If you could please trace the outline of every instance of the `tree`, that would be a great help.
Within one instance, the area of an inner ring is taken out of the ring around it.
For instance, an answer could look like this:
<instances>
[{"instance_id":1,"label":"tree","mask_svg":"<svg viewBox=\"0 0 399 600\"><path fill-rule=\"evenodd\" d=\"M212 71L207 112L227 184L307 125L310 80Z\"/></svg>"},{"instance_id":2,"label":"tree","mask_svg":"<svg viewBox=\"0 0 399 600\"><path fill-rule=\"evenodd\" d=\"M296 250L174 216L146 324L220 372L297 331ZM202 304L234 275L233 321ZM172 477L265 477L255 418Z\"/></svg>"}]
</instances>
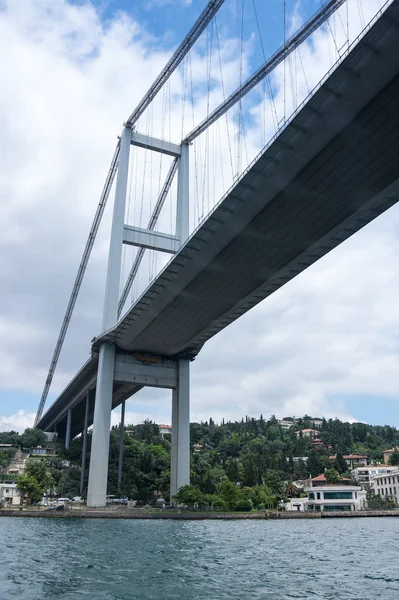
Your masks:
<instances>
[{"instance_id":1,"label":"tree","mask_svg":"<svg viewBox=\"0 0 399 600\"><path fill-rule=\"evenodd\" d=\"M348 470L348 466L346 462L342 453L338 452L336 456L336 458L334 462L334 469L338 471L341 474L347 471Z\"/></svg>"},{"instance_id":2,"label":"tree","mask_svg":"<svg viewBox=\"0 0 399 600\"><path fill-rule=\"evenodd\" d=\"M43 431L33 428L27 428L20 438L21 446L24 448L30 448L38 446L45 446L47 442L47 439Z\"/></svg>"},{"instance_id":3,"label":"tree","mask_svg":"<svg viewBox=\"0 0 399 600\"><path fill-rule=\"evenodd\" d=\"M284 487L284 492L285 496L290 497L298 497L299 493L299 490L294 484L291 480L289 480L285 482Z\"/></svg>"},{"instance_id":4,"label":"tree","mask_svg":"<svg viewBox=\"0 0 399 600\"><path fill-rule=\"evenodd\" d=\"M203 494L200 489L195 487L191 485L183 485L178 491L174 498L178 504L182 504L188 507L188 508L192 508L196 505L203 506L205 503L205 499Z\"/></svg>"},{"instance_id":5,"label":"tree","mask_svg":"<svg viewBox=\"0 0 399 600\"><path fill-rule=\"evenodd\" d=\"M326 481L333 484L338 482L342 480L341 479L339 472L335 469L331 468L332 469L326 469L325 473Z\"/></svg>"},{"instance_id":6,"label":"tree","mask_svg":"<svg viewBox=\"0 0 399 600\"><path fill-rule=\"evenodd\" d=\"M240 494L240 489L232 482L226 478L218 484L218 494L227 505L228 509L233 510L236 508Z\"/></svg>"},{"instance_id":7,"label":"tree","mask_svg":"<svg viewBox=\"0 0 399 600\"><path fill-rule=\"evenodd\" d=\"M307 463L307 469L309 474L313 477L317 476L323 472L324 468L322 462L320 461L320 457L317 451L313 449L310 453Z\"/></svg>"},{"instance_id":8,"label":"tree","mask_svg":"<svg viewBox=\"0 0 399 600\"><path fill-rule=\"evenodd\" d=\"M399 464L399 452L396 448L389 458L388 463L393 466L398 466Z\"/></svg>"},{"instance_id":9,"label":"tree","mask_svg":"<svg viewBox=\"0 0 399 600\"><path fill-rule=\"evenodd\" d=\"M31 503L39 502L42 498L42 491L37 481L33 476L27 475L22 475L18 477L17 488L20 491L23 498L27 498Z\"/></svg>"},{"instance_id":10,"label":"tree","mask_svg":"<svg viewBox=\"0 0 399 600\"><path fill-rule=\"evenodd\" d=\"M45 493L54 483L48 471L47 466L43 460L37 459L31 459L26 462L25 469L25 474L35 479L42 493Z\"/></svg>"}]
</instances>

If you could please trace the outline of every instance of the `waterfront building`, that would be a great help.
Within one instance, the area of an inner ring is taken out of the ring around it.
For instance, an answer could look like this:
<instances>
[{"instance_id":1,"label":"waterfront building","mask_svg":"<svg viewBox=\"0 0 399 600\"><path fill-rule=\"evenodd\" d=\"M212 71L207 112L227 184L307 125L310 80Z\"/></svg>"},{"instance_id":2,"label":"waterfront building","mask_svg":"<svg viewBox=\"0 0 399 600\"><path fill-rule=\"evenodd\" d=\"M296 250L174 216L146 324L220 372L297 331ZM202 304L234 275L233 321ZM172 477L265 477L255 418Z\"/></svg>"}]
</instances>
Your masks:
<instances>
[{"instance_id":1,"label":"waterfront building","mask_svg":"<svg viewBox=\"0 0 399 600\"><path fill-rule=\"evenodd\" d=\"M397 470L399 467L392 466L385 464L380 464L378 465L368 465L361 467L354 468L351 472L352 477L362 488L367 489L371 489L373 482L375 477L381 475L386 475Z\"/></svg>"},{"instance_id":2,"label":"waterfront building","mask_svg":"<svg viewBox=\"0 0 399 600\"><path fill-rule=\"evenodd\" d=\"M304 512L305 510L305 506L307 502L307 498L289 498L287 502L284 503L284 507L286 511L291 511Z\"/></svg>"},{"instance_id":3,"label":"waterfront building","mask_svg":"<svg viewBox=\"0 0 399 600\"><path fill-rule=\"evenodd\" d=\"M380 496L386 500L395 502L395 504L399 505L399 471L398 467L395 467L395 470L390 472L389 474L375 476L373 481L372 488L375 494Z\"/></svg>"},{"instance_id":4,"label":"waterfront building","mask_svg":"<svg viewBox=\"0 0 399 600\"><path fill-rule=\"evenodd\" d=\"M21 503L21 495L19 491L15 482L5 482L0 484L0 507L8 506L12 505L13 506L19 506Z\"/></svg>"},{"instance_id":5,"label":"waterfront building","mask_svg":"<svg viewBox=\"0 0 399 600\"><path fill-rule=\"evenodd\" d=\"M366 509L366 492L359 486L351 485L351 480L343 478L340 482L335 484L327 482L325 475L323 474L311 479L309 486L306 486L304 490L308 497L304 509L309 511L324 512L351 511Z\"/></svg>"},{"instance_id":6,"label":"waterfront building","mask_svg":"<svg viewBox=\"0 0 399 600\"><path fill-rule=\"evenodd\" d=\"M353 469L355 464L362 465L367 465L367 461L368 457L363 455L349 454L350 455L346 455L342 456L347 463L349 468ZM332 461L336 459L336 455L333 455L329 457Z\"/></svg>"}]
</instances>

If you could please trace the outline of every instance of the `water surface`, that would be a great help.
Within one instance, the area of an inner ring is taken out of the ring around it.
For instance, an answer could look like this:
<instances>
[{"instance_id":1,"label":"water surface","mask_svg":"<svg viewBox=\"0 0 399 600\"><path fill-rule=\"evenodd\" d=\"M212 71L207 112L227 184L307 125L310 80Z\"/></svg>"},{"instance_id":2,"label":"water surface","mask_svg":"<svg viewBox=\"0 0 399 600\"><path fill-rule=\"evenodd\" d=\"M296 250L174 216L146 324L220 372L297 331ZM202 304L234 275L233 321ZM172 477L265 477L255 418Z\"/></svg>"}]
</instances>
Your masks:
<instances>
[{"instance_id":1,"label":"water surface","mask_svg":"<svg viewBox=\"0 0 399 600\"><path fill-rule=\"evenodd\" d=\"M399 518L380 518L274 521L207 521L63 520L16 518L0 518L0 599L37 600L53 599L134 600L211 600L215 599L326 600L394 600L399 599Z\"/></svg>"}]
</instances>

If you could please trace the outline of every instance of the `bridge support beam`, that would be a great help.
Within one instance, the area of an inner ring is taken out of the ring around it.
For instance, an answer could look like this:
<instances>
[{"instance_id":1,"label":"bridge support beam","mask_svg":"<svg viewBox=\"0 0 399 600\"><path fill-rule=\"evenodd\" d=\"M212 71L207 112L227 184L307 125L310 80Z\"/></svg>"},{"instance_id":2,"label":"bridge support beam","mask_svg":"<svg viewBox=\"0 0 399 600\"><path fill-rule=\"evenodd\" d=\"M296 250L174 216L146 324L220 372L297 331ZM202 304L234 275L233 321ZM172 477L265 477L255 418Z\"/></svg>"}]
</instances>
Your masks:
<instances>
[{"instance_id":1,"label":"bridge support beam","mask_svg":"<svg viewBox=\"0 0 399 600\"><path fill-rule=\"evenodd\" d=\"M172 404L172 436L171 459L171 468L170 491L171 502L180 487L190 483L190 439L189 418L190 390L190 381L189 372L190 364L189 360L183 359L178 360L178 380L176 388L173 389Z\"/></svg>"},{"instance_id":2,"label":"bridge support beam","mask_svg":"<svg viewBox=\"0 0 399 600\"><path fill-rule=\"evenodd\" d=\"M124 435L125 413L125 401L123 401L121 407L120 433L119 448L118 476L117 484L119 493L121 490L122 480L123 462L124 440Z\"/></svg>"},{"instance_id":3,"label":"bridge support beam","mask_svg":"<svg viewBox=\"0 0 399 600\"><path fill-rule=\"evenodd\" d=\"M72 414L72 410L70 407L67 412L66 436L65 439L65 447L68 451L69 450L71 437L71 430Z\"/></svg>"},{"instance_id":4,"label":"bridge support beam","mask_svg":"<svg viewBox=\"0 0 399 600\"><path fill-rule=\"evenodd\" d=\"M87 443L88 420L89 414L90 392L88 391L86 395L85 408L84 426L82 434L82 460L81 467L80 490L80 496L84 495L83 494L85 478L86 465Z\"/></svg>"},{"instance_id":5,"label":"bridge support beam","mask_svg":"<svg viewBox=\"0 0 399 600\"><path fill-rule=\"evenodd\" d=\"M115 351L115 346L107 344L102 344L100 348L93 425L92 445L90 459L90 464L87 503L87 507L100 507L105 506L106 502L108 471L111 416Z\"/></svg>"}]
</instances>

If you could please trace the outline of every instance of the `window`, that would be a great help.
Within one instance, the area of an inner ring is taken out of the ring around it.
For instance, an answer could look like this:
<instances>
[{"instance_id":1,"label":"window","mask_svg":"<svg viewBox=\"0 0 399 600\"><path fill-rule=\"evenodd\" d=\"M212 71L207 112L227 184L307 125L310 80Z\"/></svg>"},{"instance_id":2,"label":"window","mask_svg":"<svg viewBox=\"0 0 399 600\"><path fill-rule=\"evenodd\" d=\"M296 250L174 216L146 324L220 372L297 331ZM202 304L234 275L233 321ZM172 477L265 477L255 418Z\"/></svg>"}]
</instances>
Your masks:
<instances>
[{"instance_id":1,"label":"window","mask_svg":"<svg viewBox=\"0 0 399 600\"><path fill-rule=\"evenodd\" d=\"M338 492L324 492L324 499L327 500L348 499L352 499L352 492L340 492L336 491Z\"/></svg>"},{"instance_id":2,"label":"window","mask_svg":"<svg viewBox=\"0 0 399 600\"><path fill-rule=\"evenodd\" d=\"M317 499L320 500L321 496L320 492L317 492Z\"/></svg>"},{"instance_id":3,"label":"window","mask_svg":"<svg viewBox=\"0 0 399 600\"><path fill-rule=\"evenodd\" d=\"M314 500L314 493L310 492L309 494L308 492L308 499L310 500Z\"/></svg>"},{"instance_id":4,"label":"window","mask_svg":"<svg viewBox=\"0 0 399 600\"><path fill-rule=\"evenodd\" d=\"M331 506L324 506L324 507L323 511L327 512L338 511L351 511L352 509L351 505L333 505Z\"/></svg>"}]
</instances>

